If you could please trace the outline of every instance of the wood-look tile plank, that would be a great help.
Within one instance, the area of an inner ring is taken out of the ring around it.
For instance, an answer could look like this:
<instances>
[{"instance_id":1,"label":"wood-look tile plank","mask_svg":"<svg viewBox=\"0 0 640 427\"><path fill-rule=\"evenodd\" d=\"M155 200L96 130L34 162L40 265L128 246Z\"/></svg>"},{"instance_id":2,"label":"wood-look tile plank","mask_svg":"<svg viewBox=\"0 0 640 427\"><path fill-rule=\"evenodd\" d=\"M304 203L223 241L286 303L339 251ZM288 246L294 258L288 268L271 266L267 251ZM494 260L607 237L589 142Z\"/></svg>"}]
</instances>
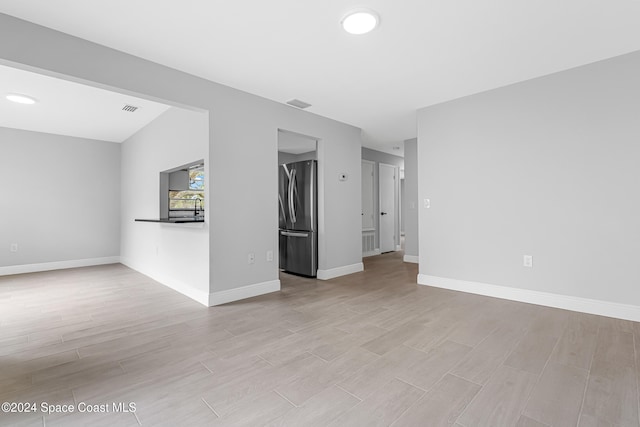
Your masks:
<instances>
[{"instance_id":1,"label":"wood-look tile plank","mask_svg":"<svg viewBox=\"0 0 640 427\"><path fill-rule=\"evenodd\" d=\"M327 361L331 361L345 353L350 349L379 337L386 333L387 331L379 327L371 325L367 325L362 327L355 331L349 334L327 342L317 344L313 348L309 349L311 353Z\"/></svg>"},{"instance_id":2,"label":"wood-look tile plank","mask_svg":"<svg viewBox=\"0 0 640 427\"><path fill-rule=\"evenodd\" d=\"M406 371L409 367L422 360L426 359L426 353L404 346L399 346L381 357L365 365L360 369L342 381L338 383L340 387L359 398L363 399L380 387L387 383L401 373Z\"/></svg>"},{"instance_id":3,"label":"wood-look tile plank","mask_svg":"<svg viewBox=\"0 0 640 427\"><path fill-rule=\"evenodd\" d=\"M558 363L577 367L583 369L589 369L595 348L598 329L598 316L579 313L571 313L568 320L568 325L560 338L554 351L551 357L551 361Z\"/></svg>"},{"instance_id":4,"label":"wood-look tile plank","mask_svg":"<svg viewBox=\"0 0 640 427\"><path fill-rule=\"evenodd\" d=\"M622 319L618 319L609 317L599 316L599 326L604 328L613 329L617 331L622 332L633 333L635 328L634 322Z\"/></svg>"},{"instance_id":5,"label":"wood-look tile plank","mask_svg":"<svg viewBox=\"0 0 640 427\"><path fill-rule=\"evenodd\" d=\"M352 334L338 329L331 326L327 326L310 331L293 333L278 340L274 340L271 344L264 346L264 351L260 353L260 356L274 365L279 365L287 362L304 353L310 352L315 354L316 350L350 338Z\"/></svg>"},{"instance_id":6,"label":"wood-look tile plank","mask_svg":"<svg viewBox=\"0 0 640 427\"><path fill-rule=\"evenodd\" d=\"M425 392L400 380L394 379L373 393L364 400L338 418L330 425L334 427L343 426L365 425L373 427L378 426L389 426L397 419L421 397L425 394Z\"/></svg>"},{"instance_id":7,"label":"wood-look tile plank","mask_svg":"<svg viewBox=\"0 0 640 427\"><path fill-rule=\"evenodd\" d=\"M492 332L488 337L469 352L450 372L456 375L478 384L485 384L494 372L504 361L519 342L523 335L523 330L517 329L502 325Z\"/></svg>"},{"instance_id":8,"label":"wood-look tile plank","mask_svg":"<svg viewBox=\"0 0 640 427\"><path fill-rule=\"evenodd\" d=\"M529 331L540 334L558 338L561 336L565 329L569 320L570 314L568 311L549 307L538 307L534 318L529 328Z\"/></svg>"},{"instance_id":9,"label":"wood-look tile plank","mask_svg":"<svg viewBox=\"0 0 640 427\"><path fill-rule=\"evenodd\" d=\"M441 344L445 341L457 330L462 327L462 321L458 318L445 317L431 320L424 323L403 341L404 345L423 351L427 351Z\"/></svg>"},{"instance_id":10,"label":"wood-look tile plank","mask_svg":"<svg viewBox=\"0 0 640 427\"><path fill-rule=\"evenodd\" d=\"M453 331L448 335L448 339L468 346L475 347L480 343L496 329L500 325L501 321L495 317L485 314L474 318L462 320L458 323Z\"/></svg>"},{"instance_id":11,"label":"wood-look tile plank","mask_svg":"<svg viewBox=\"0 0 640 427\"><path fill-rule=\"evenodd\" d=\"M269 425L277 420L294 408L290 403L274 392L268 392L256 396L243 404L235 408L224 416L208 424L212 426L256 427Z\"/></svg>"},{"instance_id":12,"label":"wood-look tile plank","mask_svg":"<svg viewBox=\"0 0 640 427\"><path fill-rule=\"evenodd\" d=\"M423 425L426 423L430 426L436 427L441 426L450 426L458 417L479 391L481 386L470 382L458 377L449 374L444 377L424 396L420 399L403 414L400 417L397 421L393 423L393 427L411 427Z\"/></svg>"},{"instance_id":13,"label":"wood-look tile plank","mask_svg":"<svg viewBox=\"0 0 640 427\"><path fill-rule=\"evenodd\" d=\"M328 388L306 401L302 406L291 409L283 415L265 425L271 427L297 427L301 426L310 427L325 427L345 412L361 402L360 400L336 386Z\"/></svg>"},{"instance_id":14,"label":"wood-look tile plank","mask_svg":"<svg viewBox=\"0 0 640 427\"><path fill-rule=\"evenodd\" d=\"M638 412L638 391L635 368L609 362L594 360L590 373L582 410L582 415L590 416L596 419L598 423L607 422L614 425L629 426L636 426L640 424Z\"/></svg>"},{"instance_id":15,"label":"wood-look tile plank","mask_svg":"<svg viewBox=\"0 0 640 427\"><path fill-rule=\"evenodd\" d=\"M293 333L281 327L275 326L264 326L250 332L230 338L221 342L217 342L208 347L210 350L221 357L231 358L246 352L250 351L254 354L262 353L262 348L268 348L276 341Z\"/></svg>"},{"instance_id":16,"label":"wood-look tile plank","mask_svg":"<svg viewBox=\"0 0 640 427\"><path fill-rule=\"evenodd\" d=\"M125 413L121 412L98 413L92 412L74 412L67 414L54 414L50 416L45 416L45 425L49 427L53 426L66 427L80 427L84 426L107 427L115 426L122 427L133 427L140 426L135 416L132 412Z\"/></svg>"},{"instance_id":17,"label":"wood-look tile plank","mask_svg":"<svg viewBox=\"0 0 640 427\"><path fill-rule=\"evenodd\" d=\"M19 375L30 374L34 372L72 362L80 359L76 350L70 350L34 359L22 360L17 360L13 361L7 360L0 367L0 384L2 383L2 379Z\"/></svg>"},{"instance_id":18,"label":"wood-look tile plank","mask_svg":"<svg viewBox=\"0 0 640 427\"><path fill-rule=\"evenodd\" d=\"M518 421L515 427L551 427L547 425L532 419L522 415L518 420Z\"/></svg>"},{"instance_id":19,"label":"wood-look tile plank","mask_svg":"<svg viewBox=\"0 0 640 427\"><path fill-rule=\"evenodd\" d=\"M464 426L487 427L513 426L518 420L530 394L538 379L536 375L506 366L501 366L478 394L459 418L458 422Z\"/></svg>"},{"instance_id":20,"label":"wood-look tile plank","mask_svg":"<svg viewBox=\"0 0 640 427\"><path fill-rule=\"evenodd\" d=\"M202 396L207 402L220 416L224 416L258 395L276 389L283 384L289 382L291 379L322 368L327 363L310 354L305 354L293 361L283 365L258 372L252 375L227 382L221 385L216 385L205 391Z\"/></svg>"},{"instance_id":21,"label":"wood-look tile plank","mask_svg":"<svg viewBox=\"0 0 640 427\"><path fill-rule=\"evenodd\" d=\"M43 419L43 415L40 413L3 413L0 417L0 425L4 426L19 427L42 427L45 425Z\"/></svg>"},{"instance_id":22,"label":"wood-look tile plank","mask_svg":"<svg viewBox=\"0 0 640 427\"><path fill-rule=\"evenodd\" d=\"M424 325L420 322L412 320L389 331L380 336L373 339L368 342L363 344L362 347L370 351L379 355L383 355L407 341L415 335L419 334L424 329Z\"/></svg>"},{"instance_id":23,"label":"wood-look tile plank","mask_svg":"<svg viewBox=\"0 0 640 427\"><path fill-rule=\"evenodd\" d=\"M534 331L529 331L522 339L505 361L504 365L529 372L538 375L541 373L551 354L559 338L555 336L545 334L544 332Z\"/></svg>"},{"instance_id":24,"label":"wood-look tile plank","mask_svg":"<svg viewBox=\"0 0 640 427\"><path fill-rule=\"evenodd\" d=\"M46 383L64 384L66 387L73 388L88 383L96 382L108 377L123 375L124 371L117 361L109 361L86 359L78 359L78 360L60 365L40 370L32 374L32 381L35 386Z\"/></svg>"},{"instance_id":25,"label":"wood-look tile plank","mask_svg":"<svg viewBox=\"0 0 640 427\"><path fill-rule=\"evenodd\" d=\"M578 425L578 427L620 427L604 420L598 419L594 417L587 415L583 413L580 418Z\"/></svg>"},{"instance_id":26,"label":"wood-look tile plank","mask_svg":"<svg viewBox=\"0 0 640 427\"><path fill-rule=\"evenodd\" d=\"M554 363L549 363L544 370L540 379L533 390L523 414L530 418L550 426L563 426L576 425L578 421L589 371L571 366Z\"/></svg>"},{"instance_id":27,"label":"wood-look tile plank","mask_svg":"<svg viewBox=\"0 0 640 427\"><path fill-rule=\"evenodd\" d=\"M213 378L210 371L205 368L202 364L191 359L185 359L179 362L173 362L151 369L103 379L98 382L85 384L74 388L73 392L76 400L88 402L97 401L121 401L125 399L137 402L141 399L164 394L173 393L180 389L192 389L200 380Z\"/></svg>"},{"instance_id":28,"label":"wood-look tile plank","mask_svg":"<svg viewBox=\"0 0 640 427\"><path fill-rule=\"evenodd\" d=\"M446 341L440 345L427 352L424 357L409 366L405 369L398 372L397 377L424 390L428 390L436 383L467 354L471 351L471 347L467 346L451 341Z\"/></svg>"},{"instance_id":29,"label":"wood-look tile plank","mask_svg":"<svg viewBox=\"0 0 640 427\"><path fill-rule=\"evenodd\" d=\"M316 369L306 371L294 376L289 380L276 388L277 391L295 405L300 406L313 396L330 387L344 380L350 376L362 371L364 367L379 360L379 356L360 348L355 348L332 361L320 366Z\"/></svg>"},{"instance_id":30,"label":"wood-look tile plank","mask_svg":"<svg viewBox=\"0 0 640 427\"><path fill-rule=\"evenodd\" d=\"M595 353L593 357L594 362L605 362L627 367L635 367L635 354L633 333L622 331L611 327L601 326L598 332Z\"/></svg>"},{"instance_id":31,"label":"wood-look tile plank","mask_svg":"<svg viewBox=\"0 0 640 427\"><path fill-rule=\"evenodd\" d=\"M143 426L156 426L160 425L165 426L214 425L218 418L208 405L202 399L195 397L176 399L169 396L159 398L154 398L154 400L143 400L136 402L137 406L136 415Z\"/></svg>"}]
</instances>

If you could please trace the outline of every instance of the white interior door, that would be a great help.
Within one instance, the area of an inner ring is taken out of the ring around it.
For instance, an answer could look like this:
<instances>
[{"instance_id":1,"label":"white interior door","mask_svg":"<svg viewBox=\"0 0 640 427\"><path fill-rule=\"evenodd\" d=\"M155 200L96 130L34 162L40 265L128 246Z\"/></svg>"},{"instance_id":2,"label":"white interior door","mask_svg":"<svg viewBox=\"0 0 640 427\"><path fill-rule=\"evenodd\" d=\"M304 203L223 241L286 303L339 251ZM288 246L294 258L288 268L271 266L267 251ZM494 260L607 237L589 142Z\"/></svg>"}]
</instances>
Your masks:
<instances>
[{"instance_id":1,"label":"white interior door","mask_svg":"<svg viewBox=\"0 0 640 427\"><path fill-rule=\"evenodd\" d=\"M389 252L395 250L395 189L396 188L395 181L396 178L395 173L396 169L395 166L379 163L379 195L380 217L379 221L380 225L379 235L381 252Z\"/></svg>"},{"instance_id":2,"label":"white interior door","mask_svg":"<svg viewBox=\"0 0 640 427\"><path fill-rule=\"evenodd\" d=\"M362 161L362 231L370 231L375 229L374 189L374 167L375 163L368 161Z\"/></svg>"}]
</instances>

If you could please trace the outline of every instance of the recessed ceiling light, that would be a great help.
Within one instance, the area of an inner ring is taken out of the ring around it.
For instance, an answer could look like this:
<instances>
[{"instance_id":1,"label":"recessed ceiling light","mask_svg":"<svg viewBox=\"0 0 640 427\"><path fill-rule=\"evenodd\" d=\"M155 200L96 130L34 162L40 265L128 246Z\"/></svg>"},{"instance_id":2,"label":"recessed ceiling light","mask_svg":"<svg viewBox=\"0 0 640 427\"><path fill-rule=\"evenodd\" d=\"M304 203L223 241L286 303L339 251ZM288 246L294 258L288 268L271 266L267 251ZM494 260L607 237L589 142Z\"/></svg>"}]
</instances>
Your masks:
<instances>
[{"instance_id":1,"label":"recessed ceiling light","mask_svg":"<svg viewBox=\"0 0 640 427\"><path fill-rule=\"evenodd\" d=\"M6 99L7 99L13 102L24 104L34 104L38 101L37 100L31 97L25 95L13 93L6 95Z\"/></svg>"},{"instance_id":2,"label":"recessed ceiling light","mask_svg":"<svg viewBox=\"0 0 640 427\"><path fill-rule=\"evenodd\" d=\"M378 26L380 20L377 13L368 9L358 9L350 12L342 19L341 23L343 27L348 33L356 35L365 34L373 30Z\"/></svg>"}]
</instances>

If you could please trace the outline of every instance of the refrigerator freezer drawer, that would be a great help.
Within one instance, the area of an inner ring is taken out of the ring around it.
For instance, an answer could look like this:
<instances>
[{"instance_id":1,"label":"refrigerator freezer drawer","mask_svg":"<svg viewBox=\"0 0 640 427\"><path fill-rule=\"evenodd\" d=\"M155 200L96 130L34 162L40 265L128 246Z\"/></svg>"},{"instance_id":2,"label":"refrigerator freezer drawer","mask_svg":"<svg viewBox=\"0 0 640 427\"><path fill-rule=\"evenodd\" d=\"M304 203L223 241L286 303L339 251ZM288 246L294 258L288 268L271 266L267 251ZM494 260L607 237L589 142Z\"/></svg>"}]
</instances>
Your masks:
<instances>
[{"instance_id":1,"label":"refrigerator freezer drawer","mask_svg":"<svg viewBox=\"0 0 640 427\"><path fill-rule=\"evenodd\" d=\"M280 230L279 243L279 252L280 268L287 272L303 275L311 277L315 277L317 272L317 238L315 232L309 231Z\"/></svg>"}]
</instances>

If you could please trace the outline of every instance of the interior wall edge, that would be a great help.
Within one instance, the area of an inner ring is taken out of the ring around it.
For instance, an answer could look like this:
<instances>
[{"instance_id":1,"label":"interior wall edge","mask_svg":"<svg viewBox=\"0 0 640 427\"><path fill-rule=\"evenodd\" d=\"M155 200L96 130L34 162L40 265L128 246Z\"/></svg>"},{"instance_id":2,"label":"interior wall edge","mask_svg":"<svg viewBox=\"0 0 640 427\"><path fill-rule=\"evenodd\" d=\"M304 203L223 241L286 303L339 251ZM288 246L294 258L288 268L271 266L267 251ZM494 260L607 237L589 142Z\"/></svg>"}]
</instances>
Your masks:
<instances>
[{"instance_id":1,"label":"interior wall edge","mask_svg":"<svg viewBox=\"0 0 640 427\"><path fill-rule=\"evenodd\" d=\"M410 255L406 255L406 253L403 257L403 261L405 262L418 264L419 262L419 256Z\"/></svg>"},{"instance_id":2,"label":"interior wall edge","mask_svg":"<svg viewBox=\"0 0 640 427\"><path fill-rule=\"evenodd\" d=\"M141 265L137 264L126 258L122 257L120 262L124 265L152 279L160 284L165 286L179 293L196 301L205 306L209 307L209 294L196 289L177 279L164 275L159 275L152 270L154 269L148 269Z\"/></svg>"}]
</instances>

